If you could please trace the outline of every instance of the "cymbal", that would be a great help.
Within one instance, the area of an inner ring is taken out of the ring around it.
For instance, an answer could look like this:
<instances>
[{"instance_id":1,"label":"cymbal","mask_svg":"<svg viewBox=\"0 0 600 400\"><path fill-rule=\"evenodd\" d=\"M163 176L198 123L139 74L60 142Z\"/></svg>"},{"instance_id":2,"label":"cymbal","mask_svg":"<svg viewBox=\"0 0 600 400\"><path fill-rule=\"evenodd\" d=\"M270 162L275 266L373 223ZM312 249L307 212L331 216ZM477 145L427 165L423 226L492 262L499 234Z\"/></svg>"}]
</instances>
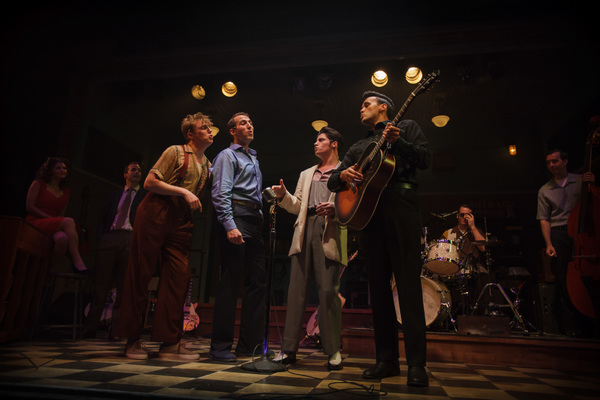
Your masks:
<instances>
[{"instance_id":1,"label":"cymbal","mask_svg":"<svg viewBox=\"0 0 600 400\"><path fill-rule=\"evenodd\" d=\"M470 242L473 244L477 246L486 246L493 247L500 246L504 245L504 242L499 240L492 240L488 241L484 240L479 240L481 241L476 241Z\"/></svg>"}]
</instances>

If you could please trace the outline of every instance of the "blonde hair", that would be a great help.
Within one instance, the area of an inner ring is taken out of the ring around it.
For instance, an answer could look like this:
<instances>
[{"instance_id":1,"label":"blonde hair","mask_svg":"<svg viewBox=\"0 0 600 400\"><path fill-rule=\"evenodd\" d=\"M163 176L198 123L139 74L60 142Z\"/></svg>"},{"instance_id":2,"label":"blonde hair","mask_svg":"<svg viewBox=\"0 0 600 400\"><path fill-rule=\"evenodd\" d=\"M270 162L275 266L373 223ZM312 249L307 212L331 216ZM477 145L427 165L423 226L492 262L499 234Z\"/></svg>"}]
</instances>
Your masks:
<instances>
[{"instance_id":1,"label":"blonde hair","mask_svg":"<svg viewBox=\"0 0 600 400\"><path fill-rule=\"evenodd\" d=\"M212 122L209 116L199 112L194 114L189 114L185 117L183 119L181 123L181 131L186 142L188 141L187 133L191 131L194 127L195 123L200 120L212 124Z\"/></svg>"}]
</instances>

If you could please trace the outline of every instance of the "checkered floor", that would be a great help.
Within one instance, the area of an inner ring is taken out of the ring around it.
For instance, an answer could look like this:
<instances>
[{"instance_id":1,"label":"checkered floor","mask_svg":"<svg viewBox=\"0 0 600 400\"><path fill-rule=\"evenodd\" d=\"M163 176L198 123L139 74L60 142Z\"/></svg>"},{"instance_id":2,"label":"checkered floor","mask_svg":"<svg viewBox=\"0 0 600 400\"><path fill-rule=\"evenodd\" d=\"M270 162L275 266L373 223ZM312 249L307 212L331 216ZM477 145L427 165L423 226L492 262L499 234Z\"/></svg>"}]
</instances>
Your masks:
<instances>
[{"instance_id":1,"label":"checkered floor","mask_svg":"<svg viewBox=\"0 0 600 400\"><path fill-rule=\"evenodd\" d=\"M387 378L380 381L362 380L362 371L374 364L372 359L355 357L347 349L343 352L344 370L328 372L326 368L326 357L316 348L301 348L298 356L299 360L285 371L275 372L256 372L247 368L253 358L238 358L237 363L222 363L211 361L208 356L209 339L187 337L188 347L200 352L201 359L196 362L179 362L163 361L154 356L145 361L129 360L122 355L123 343L115 343L100 339L71 341L60 338L8 343L0 345L0 398L97 399L179 399L183 398L208 399L224 398L231 399L357 399L361 398L376 399L534 399L600 399L600 377L594 375L553 370L450 363L429 363L427 367L431 385L427 388L415 388L406 386L406 366L402 365L402 377ZM147 342L151 350L158 351L158 343ZM277 350L277 344L272 344L269 349ZM250 365L262 368L260 364L254 363Z\"/></svg>"}]
</instances>

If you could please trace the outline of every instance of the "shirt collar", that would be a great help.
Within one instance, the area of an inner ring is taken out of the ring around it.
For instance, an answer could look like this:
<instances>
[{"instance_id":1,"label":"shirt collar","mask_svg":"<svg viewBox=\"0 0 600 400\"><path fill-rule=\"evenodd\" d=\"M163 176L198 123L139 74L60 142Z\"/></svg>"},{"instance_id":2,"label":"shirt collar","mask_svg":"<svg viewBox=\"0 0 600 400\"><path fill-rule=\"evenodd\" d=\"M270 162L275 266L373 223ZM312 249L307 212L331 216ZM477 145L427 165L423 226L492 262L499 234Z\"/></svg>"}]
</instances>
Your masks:
<instances>
[{"instance_id":1,"label":"shirt collar","mask_svg":"<svg viewBox=\"0 0 600 400\"><path fill-rule=\"evenodd\" d=\"M338 161L337 165L334 167L330 168L330 169L325 171L320 168L317 165L316 171L323 173L323 174L338 168L341 164L341 161Z\"/></svg>"},{"instance_id":2,"label":"shirt collar","mask_svg":"<svg viewBox=\"0 0 600 400\"><path fill-rule=\"evenodd\" d=\"M128 191L126 190L131 189L135 192L139 191L140 186L139 184L134 187L128 187L126 184L124 187L124 191Z\"/></svg>"},{"instance_id":3,"label":"shirt collar","mask_svg":"<svg viewBox=\"0 0 600 400\"><path fill-rule=\"evenodd\" d=\"M385 128L388 123L392 121L388 120L385 120L387 121L382 121L378 122L374 128L374 129L368 131L367 136L372 136L381 133Z\"/></svg>"},{"instance_id":4,"label":"shirt collar","mask_svg":"<svg viewBox=\"0 0 600 400\"><path fill-rule=\"evenodd\" d=\"M230 148L234 150L235 151L241 151L245 153L246 153L246 151L244 147L242 145L234 143L231 143ZM249 147L248 151L249 154L256 157L257 153L254 149L250 148Z\"/></svg>"},{"instance_id":5,"label":"shirt collar","mask_svg":"<svg viewBox=\"0 0 600 400\"><path fill-rule=\"evenodd\" d=\"M556 181L552 177L548 182L548 184L551 189L568 187L567 186L570 184L577 183L577 179L578 177L577 175L572 173L568 173L566 182L564 186L559 186Z\"/></svg>"}]
</instances>

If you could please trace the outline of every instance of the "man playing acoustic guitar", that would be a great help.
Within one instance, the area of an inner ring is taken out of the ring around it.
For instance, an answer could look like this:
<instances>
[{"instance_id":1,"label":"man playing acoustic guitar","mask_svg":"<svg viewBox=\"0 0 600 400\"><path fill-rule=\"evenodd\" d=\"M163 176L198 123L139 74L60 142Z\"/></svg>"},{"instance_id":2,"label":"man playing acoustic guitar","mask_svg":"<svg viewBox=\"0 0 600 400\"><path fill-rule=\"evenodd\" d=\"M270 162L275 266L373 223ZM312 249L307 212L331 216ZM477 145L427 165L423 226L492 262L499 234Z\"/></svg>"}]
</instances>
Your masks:
<instances>
[{"instance_id":1,"label":"man playing acoustic guitar","mask_svg":"<svg viewBox=\"0 0 600 400\"><path fill-rule=\"evenodd\" d=\"M388 116L392 114L393 102L389 97L377 92L365 92L360 112L361 122L370 129L368 136L354 144L345 155L341 165L332 174L328 182L329 189L335 192L354 189L362 183L364 174L360 172L359 163L361 156L370 144L379 141L383 135L388 143L381 149L387 149L383 157L392 156L393 173L387 184L382 190L371 219L360 232L360 247L366 258L376 346L376 366L364 371L363 378L376 379L400 375L398 325L390 281L393 274L397 283L399 304L402 315L404 339L408 371L407 384L413 386L429 386L428 377L425 369L426 361L426 327L423 304L421 278L422 261L420 257L421 245L421 212L416 190L417 186L416 170L428 168L431 159L427 140L417 123L411 120L403 120L393 127Z\"/></svg>"}]
</instances>

